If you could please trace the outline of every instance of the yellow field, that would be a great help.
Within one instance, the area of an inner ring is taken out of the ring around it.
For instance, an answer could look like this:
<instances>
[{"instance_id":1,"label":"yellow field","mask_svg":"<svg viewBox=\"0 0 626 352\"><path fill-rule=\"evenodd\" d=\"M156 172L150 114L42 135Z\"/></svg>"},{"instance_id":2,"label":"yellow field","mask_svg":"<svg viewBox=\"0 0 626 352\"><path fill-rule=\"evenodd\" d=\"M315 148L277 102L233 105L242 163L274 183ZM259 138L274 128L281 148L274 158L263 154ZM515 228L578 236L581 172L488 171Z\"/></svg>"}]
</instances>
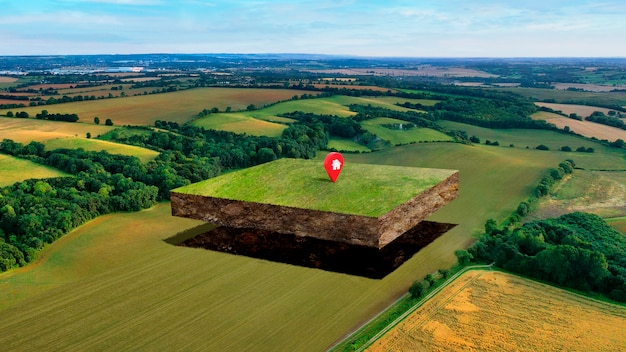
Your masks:
<instances>
[{"instance_id":1,"label":"yellow field","mask_svg":"<svg viewBox=\"0 0 626 352\"><path fill-rule=\"evenodd\" d=\"M303 91L284 89L260 89L252 88L248 89L230 88L198 88L174 92L136 96L128 96L123 98L107 99L59 104L44 106L0 110L0 115L4 115L8 111L26 111L32 116L44 109L51 113L76 113L79 117L81 122L93 122L94 117L99 117L102 124L108 117L117 125L153 125L156 120L174 121L179 123L183 123L191 119L204 109L210 109L216 107L223 111L229 105L233 111L245 109L249 104L260 106L282 100L289 99L295 95L300 95ZM111 93L121 93L119 90ZM131 94L127 90L126 95ZM142 91L146 89L138 89Z\"/></svg>"},{"instance_id":2,"label":"yellow field","mask_svg":"<svg viewBox=\"0 0 626 352\"><path fill-rule=\"evenodd\" d=\"M466 351L470 350L493 351L617 351L626 348L626 308L588 299L557 288L501 272L470 271L456 280L370 347L367 351Z\"/></svg>"},{"instance_id":3,"label":"yellow field","mask_svg":"<svg viewBox=\"0 0 626 352\"><path fill-rule=\"evenodd\" d=\"M535 105L542 107L547 107L556 111L561 111L568 115L574 113L584 118L590 116L593 112L598 111L603 112L606 116L611 109L593 106L584 105L568 104L551 103L539 102L535 102Z\"/></svg>"},{"instance_id":4,"label":"yellow field","mask_svg":"<svg viewBox=\"0 0 626 352\"><path fill-rule=\"evenodd\" d=\"M0 83L13 83L17 81L19 79L17 78L5 76L0 76Z\"/></svg>"},{"instance_id":5,"label":"yellow field","mask_svg":"<svg viewBox=\"0 0 626 352\"><path fill-rule=\"evenodd\" d=\"M28 179L35 179L66 176L72 176L61 171L26 160L7 155L0 154L0 187L8 186L14 183Z\"/></svg>"},{"instance_id":6,"label":"yellow field","mask_svg":"<svg viewBox=\"0 0 626 352\"><path fill-rule=\"evenodd\" d=\"M81 148L88 151L98 151L105 150L111 154L119 154L137 157L141 162L146 163L157 157L160 153L149 149L101 140L71 137L64 138L59 138L46 141L45 144L46 150L52 150L62 148L76 149Z\"/></svg>"},{"instance_id":7,"label":"yellow field","mask_svg":"<svg viewBox=\"0 0 626 352\"><path fill-rule=\"evenodd\" d=\"M0 140L5 139L11 139L17 142L24 143L28 143L32 141L44 142L53 139L67 137L85 137L87 132L91 133L92 137L105 134L115 128L111 126L99 125L84 123L76 123L40 120L35 119L9 118L0 117Z\"/></svg>"},{"instance_id":8,"label":"yellow field","mask_svg":"<svg viewBox=\"0 0 626 352\"><path fill-rule=\"evenodd\" d=\"M542 119L562 129L567 125L574 132L587 137L595 137L601 140L605 139L610 141L614 141L618 139L626 140L626 131L618 128L597 123L588 121L581 121L546 112L540 112L530 116L534 119Z\"/></svg>"}]
</instances>

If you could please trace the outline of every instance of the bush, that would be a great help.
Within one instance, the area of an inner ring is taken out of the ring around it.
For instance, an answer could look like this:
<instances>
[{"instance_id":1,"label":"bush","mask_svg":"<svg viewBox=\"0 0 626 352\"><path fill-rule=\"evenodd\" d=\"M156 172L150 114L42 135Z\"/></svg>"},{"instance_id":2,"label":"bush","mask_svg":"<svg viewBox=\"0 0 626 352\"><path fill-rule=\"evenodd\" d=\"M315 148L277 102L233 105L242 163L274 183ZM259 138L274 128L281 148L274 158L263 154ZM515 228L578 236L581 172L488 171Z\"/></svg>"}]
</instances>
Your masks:
<instances>
[{"instance_id":1,"label":"bush","mask_svg":"<svg viewBox=\"0 0 626 352\"><path fill-rule=\"evenodd\" d=\"M563 146L559 149L562 151L566 152L570 152L572 151L571 147L567 146Z\"/></svg>"},{"instance_id":2,"label":"bush","mask_svg":"<svg viewBox=\"0 0 626 352\"><path fill-rule=\"evenodd\" d=\"M546 145L540 144L542 145L538 145L535 149L540 150L549 150L549 146L548 148Z\"/></svg>"}]
</instances>

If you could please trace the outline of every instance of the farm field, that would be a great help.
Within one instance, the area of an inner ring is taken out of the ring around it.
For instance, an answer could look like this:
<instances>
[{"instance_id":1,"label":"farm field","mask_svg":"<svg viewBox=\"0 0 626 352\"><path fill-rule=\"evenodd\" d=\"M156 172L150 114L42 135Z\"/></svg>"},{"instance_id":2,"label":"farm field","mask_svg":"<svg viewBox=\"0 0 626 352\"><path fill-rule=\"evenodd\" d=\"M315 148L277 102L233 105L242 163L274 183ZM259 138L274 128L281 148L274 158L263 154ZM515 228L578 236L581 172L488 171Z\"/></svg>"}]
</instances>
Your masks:
<instances>
[{"instance_id":1,"label":"farm field","mask_svg":"<svg viewBox=\"0 0 626 352\"><path fill-rule=\"evenodd\" d=\"M12 118L0 117L0 140L5 139L11 139L17 142L24 143L28 143L31 141L44 142L53 139L68 137L85 137L88 132L94 137L104 134L116 128L112 126L99 125L83 123L75 123L56 121L39 120L32 118L27 119L19 118Z\"/></svg>"},{"instance_id":2,"label":"farm field","mask_svg":"<svg viewBox=\"0 0 626 352\"><path fill-rule=\"evenodd\" d=\"M557 217L564 214L579 211L591 213L607 218L622 217L626 216L626 171L600 171L576 170L573 174L563 181L558 188L545 198L541 200L534 211L528 216L527 220L542 219L553 217Z\"/></svg>"},{"instance_id":3,"label":"farm field","mask_svg":"<svg viewBox=\"0 0 626 352\"><path fill-rule=\"evenodd\" d=\"M617 218L613 218L605 219L608 224L615 229L625 234L626 236L626 217L619 217Z\"/></svg>"},{"instance_id":4,"label":"farm field","mask_svg":"<svg viewBox=\"0 0 626 352\"><path fill-rule=\"evenodd\" d=\"M0 187L8 186L14 183L28 179L35 179L56 177L69 176L73 176L59 170L45 166L26 160L7 155L0 154Z\"/></svg>"},{"instance_id":5,"label":"farm field","mask_svg":"<svg viewBox=\"0 0 626 352\"><path fill-rule=\"evenodd\" d=\"M250 104L260 106L282 100L289 99L294 95L298 95L302 91L285 89L262 89L252 88L248 89L232 88L198 88L167 93L136 96L128 96L123 98L105 99L42 106L0 110L0 115L4 115L8 110L19 111L26 111L32 116L44 109L51 113L76 113L79 117L81 122L92 122L94 117L98 116L102 122L109 118L117 125L153 125L156 120L174 121L180 123L189 121L204 109L219 108L222 112L228 105L234 110L243 110Z\"/></svg>"},{"instance_id":6,"label":"farm field","mask_svg":"<svg viewBox=\"0 0 626 352\"><path fill-rule=\"evenodd\" d=\"M466 131L469 137L474 136L480 137L480 143L485 143L486 139L492 142L498 141L500 146L509 148L512 143L515 148L528 148L533 149L541 144L548 146L552 150L558 150L563 146L569 146L574 150L581 146L594 148L596 152L600 150L607 153L615 153L617 152L598 143L581 138L577 136L564 133L558 133L553 131L543 130L511 129L491 129L450 121L437 121L438 124L449 129ZM576 121L566 117L567 121ZM554 118L548 121L553 122Z\"/></svg>"},{"instance_id":7,"label":"farm field","mask_svg":"<svg viewBox=\"0 0 626 352\"><path fill-rule=\"evenodd\" d=\"M279 136L287 126L281 124L293 122L293 119L278 116L278 115L297 111L325 115L336 115L342 117L349 117L357 114L349 110L349 104L356 104L378 106L397 111L417 110L401 107L394 104L408 101L414 103L433 104L437 101L422 99L408 99L393 97L370 97L366 98L360 97L335 96L326 98L303 99L278 103L258 110L224 113L215 113L193 120L192 125L211 129L224 130L239 133L245 133L254 135ZM435 135L431 133L425 138L442 138L442 134ZM411 136L411 140L417 139Z\"/></svg>"},{"instance_id":8,"label":"farm field","mask_svg":"<svg viewBox=\"0 0 626 352\"><path fill-rule=\"evenodd\" d=\"M626 140L626 130L589 121L581 121L561 116L557 114L546 112L539 112L532 115L531 118L536 119L545 120L559 128L562 129L568 126L570 130L576 133L590 138L595 137L601 140L605 139L609 141L614 141L618 139Z\"/></svg>"},{"instance_id":9,"label":"farm field","mask_svg":"<svg viewBox=\"0 0 626 352\"><path fill-rule=\"evenodd\" d=\"M146 163L156 158L159 154L158 152L145 148L106 141L102 140L81 138L66 137L68 138L60 138L49 140L44 143L47 151L61 148L74 149L82 148L88 151L99 151L104 150L112 154L119 154L137 157L141 162Z\"/></svg>"},{"instance_id":10,"label":"farm field","mask_svg":"<svg viewBox=\"0 0 626 352\"><path fill-rule=\"evenodd\" d=\"M343 138L335 137L329 137L328 148L331 149L333 148L339 151L365 152L372 151L366 147L351 140Z\"/></svg>"},{"instance_id":11,"label":"farm field","mask_svg":"<svg viewBox=\"0 0 626 352\"><path fill-rule=\"evenodd\" d=\"M453 138L441 132L428 128L415 128L401 130L388 128L383 126L392 124L396 125L401 124L407 125L406 121L388 118L375 118L360 122L364 129L374 134L383 139L387 140L393 145L413 143L415 142L438 141L452 141Z\"/></svg>"},{"instance_id":12,"label":"farm field","mask_svg":"<svg viewBox=\"0 0 626 352\"><path fill-rule=\"evenodd\" d=\"M551 99L558 103L564 103L574 101L584 101L590 104L607 105L613 105L626 106L626 92L584 92L563 90L534 88L518 87L507 87L503 88L491 88L500 91L510 91L537 101L543 101Z\"/></svg>"},{"instance_id":13,"label":"farm field","mask_svg":"<svg viewBox=\"0 0 626 352\"><path fill-rule=\"evenodd\" d=\"M169 203L162 203L147 211L105 215L81 227L48 248L48 260L0 275L2 309L0 319L6 323L0 341L5 348L53 349L72 348L151 349L173 346L186 349L233 350L259 349L276 351L323 350L348 331L376 313L406 291L415 278L451 265L456 259L452 253L472 241L472 234L482 227L486 218L502 219L510 214L521 200L526 198L547 167L556 166L567 153L442 143L409 145L366 154L345 154L345 161L407 166L460 169L460 192L458 198L428 219L460 224L422 250L397 270L380 281L197 249L171 246L163 241L181 231L197 226L200 222L171 217ZM601 157L578 162L589 167ZM93 250L86 251L73 245L74 240ZM623 158L620 167L626 168Z\"/></svg>"},{"instance_id":14,"label":"farm field","mask_svg":"<svg viewBox=\"0 0 626 352\"><path fill-rule=\"evenodd\" d=\"M623 348L626 337L626 308L593 300L547 285L506 273L476 270L465 273L371 346L367 351L452 351L485 350L494 351L539 350L616 351Z\"/></svg>"},{"instance_id":15,"label":"farm field","mask_svg":"<svg viewBox=\"0 0 626 352\"><path fill-rule=\"evenodd\" d=\"M594 106L583 105L571 104L559 104L555 103L535 102L535 105L542 107L546 107L551 109L555 111L560 111L568 115L574 113L584 118L590 116L593 112L598 111L604 113L606 116L612 110L610 109Z\"/></svg>"},{"instance_id":16,"label":"farm field","mask_svg":"<svg viewBox=\"0 0 626 352\"><path fill-rule=\"evenodd\" d=\"M245 133L250 135L274 137L281 136L282 132L287 128L287 125L272 122L247 116L249 114L241 113L217 113L194 120L191 124L198 127L202 127L206 129L223 130L238 133Z\"/></svg>"}]
</instances>

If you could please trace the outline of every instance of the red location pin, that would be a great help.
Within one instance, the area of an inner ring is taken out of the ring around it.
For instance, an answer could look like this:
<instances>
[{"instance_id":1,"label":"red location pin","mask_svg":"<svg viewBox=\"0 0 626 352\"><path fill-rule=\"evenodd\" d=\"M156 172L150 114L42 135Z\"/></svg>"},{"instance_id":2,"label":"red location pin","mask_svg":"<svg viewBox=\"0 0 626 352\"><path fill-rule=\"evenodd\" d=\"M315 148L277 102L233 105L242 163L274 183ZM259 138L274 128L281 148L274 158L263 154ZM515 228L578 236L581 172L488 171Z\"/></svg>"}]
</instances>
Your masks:
<instances>
[{"instance_id":1,"label":"red location pin","mask_svg":"<svg viewBox=\"0 0 626 352\"><path fill-rule=\"evenodd\" d=\"M324 166L332 182L336 182L337 179L344 165L344 160L343 156L339 153L335 152L331 152L325 157L324 162Z\"/></svg>"}]
</instances>

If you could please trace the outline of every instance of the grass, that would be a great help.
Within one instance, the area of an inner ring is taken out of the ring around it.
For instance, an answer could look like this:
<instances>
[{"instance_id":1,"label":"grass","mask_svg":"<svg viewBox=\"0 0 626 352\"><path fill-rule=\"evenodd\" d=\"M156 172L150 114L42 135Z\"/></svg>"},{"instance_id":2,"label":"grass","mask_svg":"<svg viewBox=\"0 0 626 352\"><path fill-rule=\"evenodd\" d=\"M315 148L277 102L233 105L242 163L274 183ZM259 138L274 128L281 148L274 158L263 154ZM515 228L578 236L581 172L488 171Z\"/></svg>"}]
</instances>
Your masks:
<instances>
[{"instance_id":1,"label":"grass","mask_svg":"<svg viewBox=\"0 0 626 352\"><path fill-rule=\"evenodd\" d=\"M336 137L329 137L328 147L329 149L333 148L338 151L359 152L367 152L371 151L370 149L349 139L347 139Z\"/></svg>"},{"instance_id":2,"label":"grass","mask_svg":"<svg viewBox=\"0 0 626 352\"><path fill-rule=\"evenodd\" d=\"M383 126L385 124L402 124L407 125L406 121L389 118L375 118L360 122L364 129L374 134L383 139L387 140L394 145L432 141L452 141L453 138L441 132L428 128L395 129L391 129Z\"/></svg>"},{"instance_id":3,"label":"grass","mask_svg":"<svg viewBox=\"0 0 626 352\"><path fill-rule=\"evenodd\" d=\"M5 139L11 139L17 142L26 143L33 141L44 142L53 139L68 137L85 137L88 132L94 137L98 135L104 134L114 129L114 127L101 125L96 125L81 123L76 123L53 121L47 121L34 119L8 118L0 117L0 140Z\"/></svg>"},{"instance_id":4,"label":"grass","mask_svg":"<svg viewBox=\"0 0 626 352\"><path fill-rule=\"evenodd\" d=\"M469 137L476 136L480 138L481 143L485 143L486 139L492 142L497 141L501 147L508 147L512 144L517 148L528 148L533 149L541 144L548 146L552 150L558 150L563 146L569 146L574 150L581 146L594 148L594 150L609 154L614 154L616 150L603 146L602 144L595 142L573 135L545 130L511 129L491 129L450 121L437 121L438 124L449 129L466 131ZM571 119L565 118L569 120L576 121Z\"/></svg>"},{"instance_id":5,"label":"grass","mask_svg":"<svg viewBox=\"0 0 626 352\"><path fill-rule=\"evenodd\" d=\"M626 92L585 92L562 90L534 88L512 87L508 87L504 88L492 88L501 91L510 91L528 98L541 101L551 99L558 103L566 103L574 101L580 102L583 101L591 105L613 105L626 106Z\"/></svg>"},{"instance_id":6,"label":"grass","mask_svg":"<svg viewBox=\"0 0 626 352\"><path fill-rule=\"evenodd\" d=\"M124 98L104 99L44 106L15 109L0 110L0 115L4 115L8 110L19 111L26 111L32 116L44 109L51 113L77 113L81 122L92 122L94 117L98 116L103 123L108 117L117 125L153 125L156 120L174 121L179 123L183 123L193 119L201 110L216 107L222 111L229 105L234 110L244 110L250 103L259 106L287 99L302 92L297 90L281 89L235 88L197 88L175 92L137 96L129 96Z\"/></svg>"},{"instance_id":7,"label":"grass","mask_svg":"<svg viewBox=\"0 0 626 352\"><path fill-rule=\"evenodd\" d=\"M535 104L542 107L546 107L550 108L555 111L560 111L568 115L574 113L581 117L586 117L590 116L593 112L598 111L604 113L606 116L612 110L610 109L594 106L583 105L569 104L562 104L552 103L536 102Z\"/></svg>"},{"instance_id":8,"label":"grass","mask_svg":"<svg viewBox=\"0 0 626 352\"><path fill-rule=\"evenodd\" d=\"M99 151L104 150L112 154L119 154L123 155L134 156L141 160L141 162L146 163L156 158L159 154L158 152L145 148L134 146L111 142L103 140L80 138L74 138L68 137L49 140L45 143L46 150L52 150L62 148L75 149L82 148L88 151Z\"/></svg>"},{"instance_id":9,"label":"grass","mask_svg":"<svg viewBox=\"0 0 626 352\"><path fill-rule=\"evenodd\" d=\"M31 161L22 159L7 155L0 154L0 187L8 186L27 179L36 179L57 177L72 176L59 170L38 164Z\"/></svg>"},{"instance_id":10,"label":"grass","mask_svg":"<svg viewBox=\"0 0 626 352\"><path fill-rule=\"evenodd\" d=\"M626 216L626 171L601 171L575 170L572 176L565 179L560 186L547 197L542 199L528 218L530 220L554 217L577 211L587 212L610 218Z\"/></svg>"},{"instance_id":11,"label":"grass","mask_svg":"<svg viewBox=\"0 0 626 352\"><path fill-rule=\"evenodd\" d=\"M620 350L626 338L626 308L593 300L554 287L502 272L472 271L466 273L421 307L370 347L367 351L439 350L444 345L446 351L486 350Z\"/></svg>"},{"instance_id":12,"label":"grass","mask_svg":"<svg viewBox=\"0 0 626 352\"><path fill-rule=\"evenodd\" d=\"M202 222L171 216L170 203L162 203L147 211L105 215L85 225L51 245L33 265L0 275L0 319L3 323L0 344L7 350L151 350L174 349L197 350L270 350L274 351L323 350L402 295L414 280L441 268L449 268L456 260L452 251L466 246L488 218L501 220L512 212L521 200L526 199L547 168L556 166L568 153L445 143L409 145L366 154L350 155L348 162L455 169L460 170L459 197L430 217L431 221L453 222L459 225L426 247L381 281L209 251L172 246L162 241L182 231L198 226ZM580 166L588 168L607 166L626 169L626 160L598 153L577 161Z\"/></svg>"},{"instance_id":13,"label":"grass","mask_svg":"<svg viewBox=\"0 0 626 352\"><path fill-rule=\"evenodd\" d=\"M572 131L576 133L590 138L594 137L601 140L605 139L610 141L614 141L618 139L626 140L626 131L618 128L605 125L589 121L581 121L546 112L540 112L532 115L531 118L536 119L541 119L545 120L559 128L563 129L567 126Z\"/></svg>"},{"instance_id":14,"label":"grass","mask_svg":"<svg viewBox=\"0 0 626 352\"><path fill-rule=\"evenodd\" d=\"M287 128L287 125L266 121L250 117L243 113L217 113L193 121L192 125L205 128L206 129L223 130L238 133L245 133L250 135L276 137L281 136L283 131Z\"/></svg>"},{"instance_id":15,"label":"grass","mask_svg":"<svg viewBox=\"0 0 626 352\"><path fill-rule=\"evenodd\" d=\"M320 161L293 159L281 159L172 190L174 192L243 201L324 211L375 217L381 216L451 176L455 171L449 170L384 166L378 166L367 164L355 164L347 160L336 183L330 181Z\"/></svg>"}]
</instances>

